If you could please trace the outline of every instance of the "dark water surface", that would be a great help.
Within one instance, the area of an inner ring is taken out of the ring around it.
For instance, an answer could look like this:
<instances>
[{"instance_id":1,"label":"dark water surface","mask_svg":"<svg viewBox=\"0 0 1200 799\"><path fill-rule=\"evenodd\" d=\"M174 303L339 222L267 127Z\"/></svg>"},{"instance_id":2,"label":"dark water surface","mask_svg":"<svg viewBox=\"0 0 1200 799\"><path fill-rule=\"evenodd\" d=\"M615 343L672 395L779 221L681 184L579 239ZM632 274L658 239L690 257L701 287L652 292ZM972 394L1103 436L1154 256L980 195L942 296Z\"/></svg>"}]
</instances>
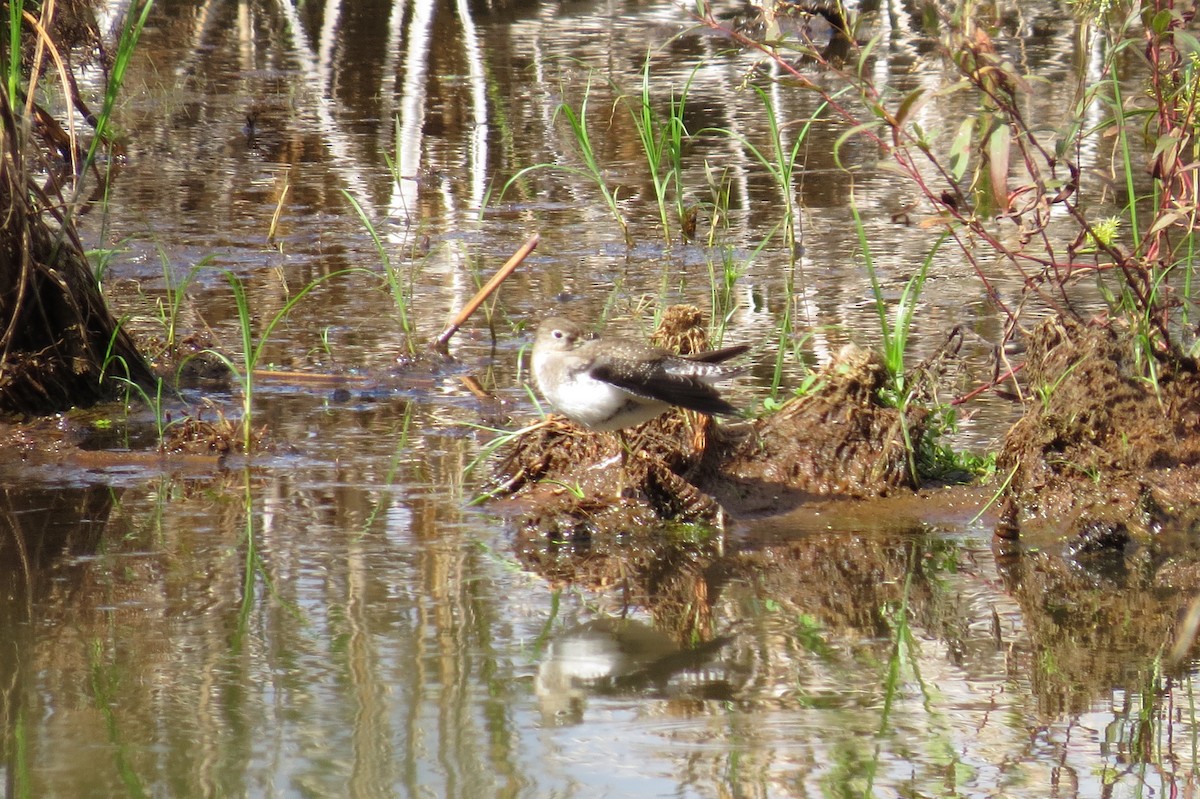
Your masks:
<instances>
[{"instance_id":1,"label":"dark water surface","mask_svg":"<svg viewBox=\"0 0 1200 799\"><path fill-rule=\"evenodd\" d=\"M854 796L1174 796L1196 791L1197 738L1191 670L1163 676L1160 651L1186 599L1126 572L1098 567L1054 574L1036 552L996 554L981 490L843 513L835 503L716 530L635 531L623 540L557 544L525 538L509 513L471 503L488 481L482 425L514 430L538 417L520 361L532 324L550 308L631 333L648 331L656 308L678 301L714 308L710 277L732 264L741 274L715 302L730 315L725 341L751 343L757 367L731 394L749 408L767 396L781 340L785 389L848 342L876 344L879 329L848 206L853 185L887 296L893 301L936 241L908 208L917 195L864 144L847 145L853 179L831 157L840 128L817 125L802 148L791 189L799 205L797 251L769 235L783 222L784 196L763 166L718 127L769 148L763 101L744 82L756 59L691 26L687 12L666 2L480 3L476 2L234 3L159 0L132 67L119 117L129 150L107 210L87 219L89 241L111 250L105 288L144 336L166 337L156 304L187 283L177 325L235 356L241 347L229 275L245 283L257 335L301 288L323 276L263 347L262 365L314 374L353 374L343 390L293 377L259 382L254 411L275 446L250 464L116 457L153 433L152 412L117 408L47 423L44 433L88 438L96 457L6 452L0 470L6 517L0 544L0 691L6 795L40 797L143 796L765 797ZM644 158L620 95L640 92L646 54L659 113L688 86L685 174L689 203L712 203L714 183L730 196L712 244L665 243ZM1028 103L1031 120L1060 125L1089 62L1065 5L1014 3L997 8L999 46L1025 69L1050 79ZM961 253L938 251L922 301L914 358L933 353L954 324L971 330L966 353L981 364L1003 324ZM943 87L953 71L904 6L867 10L881 41L870 69L895 90ZM412 369L396 366L408 340L420 346L532 232L543 237L537 251L452 343L453 361ZM558 103L586 98L598 158L630 224L629 246L592 182L561 171L534 171L500 195L509 177L533 163L582 164ZM984 449L1002 435L1012 407L984 400L965 417L957 442ZM973 107L962 92L936 97L920 111L925 128L952 133ZM346 195L356 199L380 235L415 332L408 337L379 253ZM777 85L766 90L782 123L809 118L812 97ZM205 418L240 415L240 393L214 388ZM998 291L1017 293L997 264ZM784 124L787 148L800 126Z\"/></svg>"}]
</instances>

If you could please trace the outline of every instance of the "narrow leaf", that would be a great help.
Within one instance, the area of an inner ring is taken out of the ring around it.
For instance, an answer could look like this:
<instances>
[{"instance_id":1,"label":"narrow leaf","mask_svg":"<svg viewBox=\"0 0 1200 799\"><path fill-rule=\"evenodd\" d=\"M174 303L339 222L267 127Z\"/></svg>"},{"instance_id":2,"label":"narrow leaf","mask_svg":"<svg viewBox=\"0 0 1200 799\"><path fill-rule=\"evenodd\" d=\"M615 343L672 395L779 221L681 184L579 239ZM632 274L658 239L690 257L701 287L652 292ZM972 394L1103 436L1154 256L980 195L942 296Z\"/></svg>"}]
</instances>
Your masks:
<instances>
[{"instance_id":1,"label":"narrow leaf","mask_svg":"<svg viewBox=\"0 0 1200 799\"><path fill-rule=\"evenodd\" d=\"M1181 211L1169 211L1158 217L1149 229L1146 236L1149 237L1166 228L1187 220L1189 215Z\"/></svg>"},{"instance_id":2,"label":"narrow leaf","mask_svg":"<svg viewBox=\"0 0 1200 799\"><path fill-rule=\"evenodd\" d=\"M951 146L950 153L950 163L952 176L956 181L962 179L970 162L971 146L976 117L968 116L962 122Z\"/></svg>"},{"instance_id":3,"label":"narrow leaf","mask_svg":"<svg viewBox=\"0 0 1200 799\"><path fill-rule=\"evenodd\" d=\"M991 185L992 195L998 211L1004 212L1008 211L1008 177L1010 158L1010 132L1007 126L1003 124L997 124L991 133L987 144L989 160L989 174Z\"/></svg>"},{"instance_id":4,"label":"narrow leaf","mask_svg":"<svg viewBox=\"0 0 1200 799\"><path fill-rule=\"evenodd\" d=\"M895 115L897 127L901 127L905 124L908 117L918 108L923 104L918 102L925 96L925 90L918 88L907 95L900 104Z\"/></svg>"}]
</instances>

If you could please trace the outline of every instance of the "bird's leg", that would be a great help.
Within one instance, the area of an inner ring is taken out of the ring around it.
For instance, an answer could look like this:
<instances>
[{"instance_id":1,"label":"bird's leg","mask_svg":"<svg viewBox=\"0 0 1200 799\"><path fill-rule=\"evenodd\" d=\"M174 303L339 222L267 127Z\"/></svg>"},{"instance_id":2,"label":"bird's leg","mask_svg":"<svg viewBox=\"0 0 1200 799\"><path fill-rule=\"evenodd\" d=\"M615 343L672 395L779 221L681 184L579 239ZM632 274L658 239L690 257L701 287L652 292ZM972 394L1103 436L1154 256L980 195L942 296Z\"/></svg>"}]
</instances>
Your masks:
<instances>
[{"instance_id":1,"label":"bird's leg","mask_svg":"<svg viewBox=\"0 0 1200 799\"><path fill-rule=\"evenodd\" d=\"M697 461L703 458L706 449L710 438L709 434L713 424L712 417L688 411L684 413L689 421L692 433L691 444L691 457Z\"/></svg>"},{"instance_id":2,"label":"bird's leg","mask_svg":"<svg viewBox=\"0 0 1200 799\"><path fill-rule=\"evenodd\" d=\"M619 465L623 474L626 467L626 455L628 450L628 446L623 434L623 430L617 430L614 435L617 442L617 454L605 458L589 467L590 470L598 470L607 469L615 463Z\"/></svg>"},{"instance_id":3,"label":"bird's leg","mask_svg":"<svg viewBox=\"0 0 1200 799\"><path fill-rule=\"evenodd\" d=\"M615 432L620 450L619 473L616 495L618 500L625 499L627 490L631 488L630 483L631 475L629 469L629 458L632 454L630 443L625 434L625 429L619 429Z\"/></svg>"},{"instance_id":4,"label":"bird's leg","mask_svg":"<svg viewBox=\"0 0 1200 799\"><path fill-rule=\"evenodd\" d=\"M628 463L628 459L631 453L630 443L626 437L624 429L620 429L616 431L616 435L620 452L620 465L623 473L627 470Z\"/></svg>"}]
</instances>

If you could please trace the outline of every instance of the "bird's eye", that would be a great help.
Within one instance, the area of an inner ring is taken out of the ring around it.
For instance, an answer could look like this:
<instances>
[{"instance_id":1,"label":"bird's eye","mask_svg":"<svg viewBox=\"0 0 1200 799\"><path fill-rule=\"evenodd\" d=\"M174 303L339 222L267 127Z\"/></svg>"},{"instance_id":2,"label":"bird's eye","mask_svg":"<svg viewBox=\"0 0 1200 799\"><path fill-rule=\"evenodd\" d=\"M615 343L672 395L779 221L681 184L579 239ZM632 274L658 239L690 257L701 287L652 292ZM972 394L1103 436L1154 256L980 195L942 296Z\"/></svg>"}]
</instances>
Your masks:
<instances>
[{"instance_id":1,"label":"bird's eye","mask_svg":"<svg viewBox=\"0 0 1200 799\"><path fill-rule=\"evenodd\" d=\"M556 339L561 339L565 337L565 332L559 329L555 329L552 334Z\"/></svg>"}]
</instances>

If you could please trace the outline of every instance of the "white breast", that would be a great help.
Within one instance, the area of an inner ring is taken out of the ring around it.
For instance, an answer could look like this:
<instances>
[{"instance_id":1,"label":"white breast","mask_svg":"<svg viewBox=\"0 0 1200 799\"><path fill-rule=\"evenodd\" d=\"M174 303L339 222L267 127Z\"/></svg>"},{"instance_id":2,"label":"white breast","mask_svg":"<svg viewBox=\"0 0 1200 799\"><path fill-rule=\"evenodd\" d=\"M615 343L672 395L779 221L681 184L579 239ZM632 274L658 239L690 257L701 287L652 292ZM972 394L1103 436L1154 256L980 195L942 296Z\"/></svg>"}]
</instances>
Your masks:
<instances>
[{"instance_id":1,"label":"white breast","mask_svg":"<svg viewBox=\"0 0 1200 799\"><path fill-rule=\"evenodd\" d=\"M543 365L535 355L532 365L535 377L542 394L556 410L576 423L596 431L610 431L636 425L654 418L667 410L669 404L638 397L610 384L592 378L585 371L568 368L561 370L562 379L553 383L542 380Z\"/></svg>"}]
</instances>

